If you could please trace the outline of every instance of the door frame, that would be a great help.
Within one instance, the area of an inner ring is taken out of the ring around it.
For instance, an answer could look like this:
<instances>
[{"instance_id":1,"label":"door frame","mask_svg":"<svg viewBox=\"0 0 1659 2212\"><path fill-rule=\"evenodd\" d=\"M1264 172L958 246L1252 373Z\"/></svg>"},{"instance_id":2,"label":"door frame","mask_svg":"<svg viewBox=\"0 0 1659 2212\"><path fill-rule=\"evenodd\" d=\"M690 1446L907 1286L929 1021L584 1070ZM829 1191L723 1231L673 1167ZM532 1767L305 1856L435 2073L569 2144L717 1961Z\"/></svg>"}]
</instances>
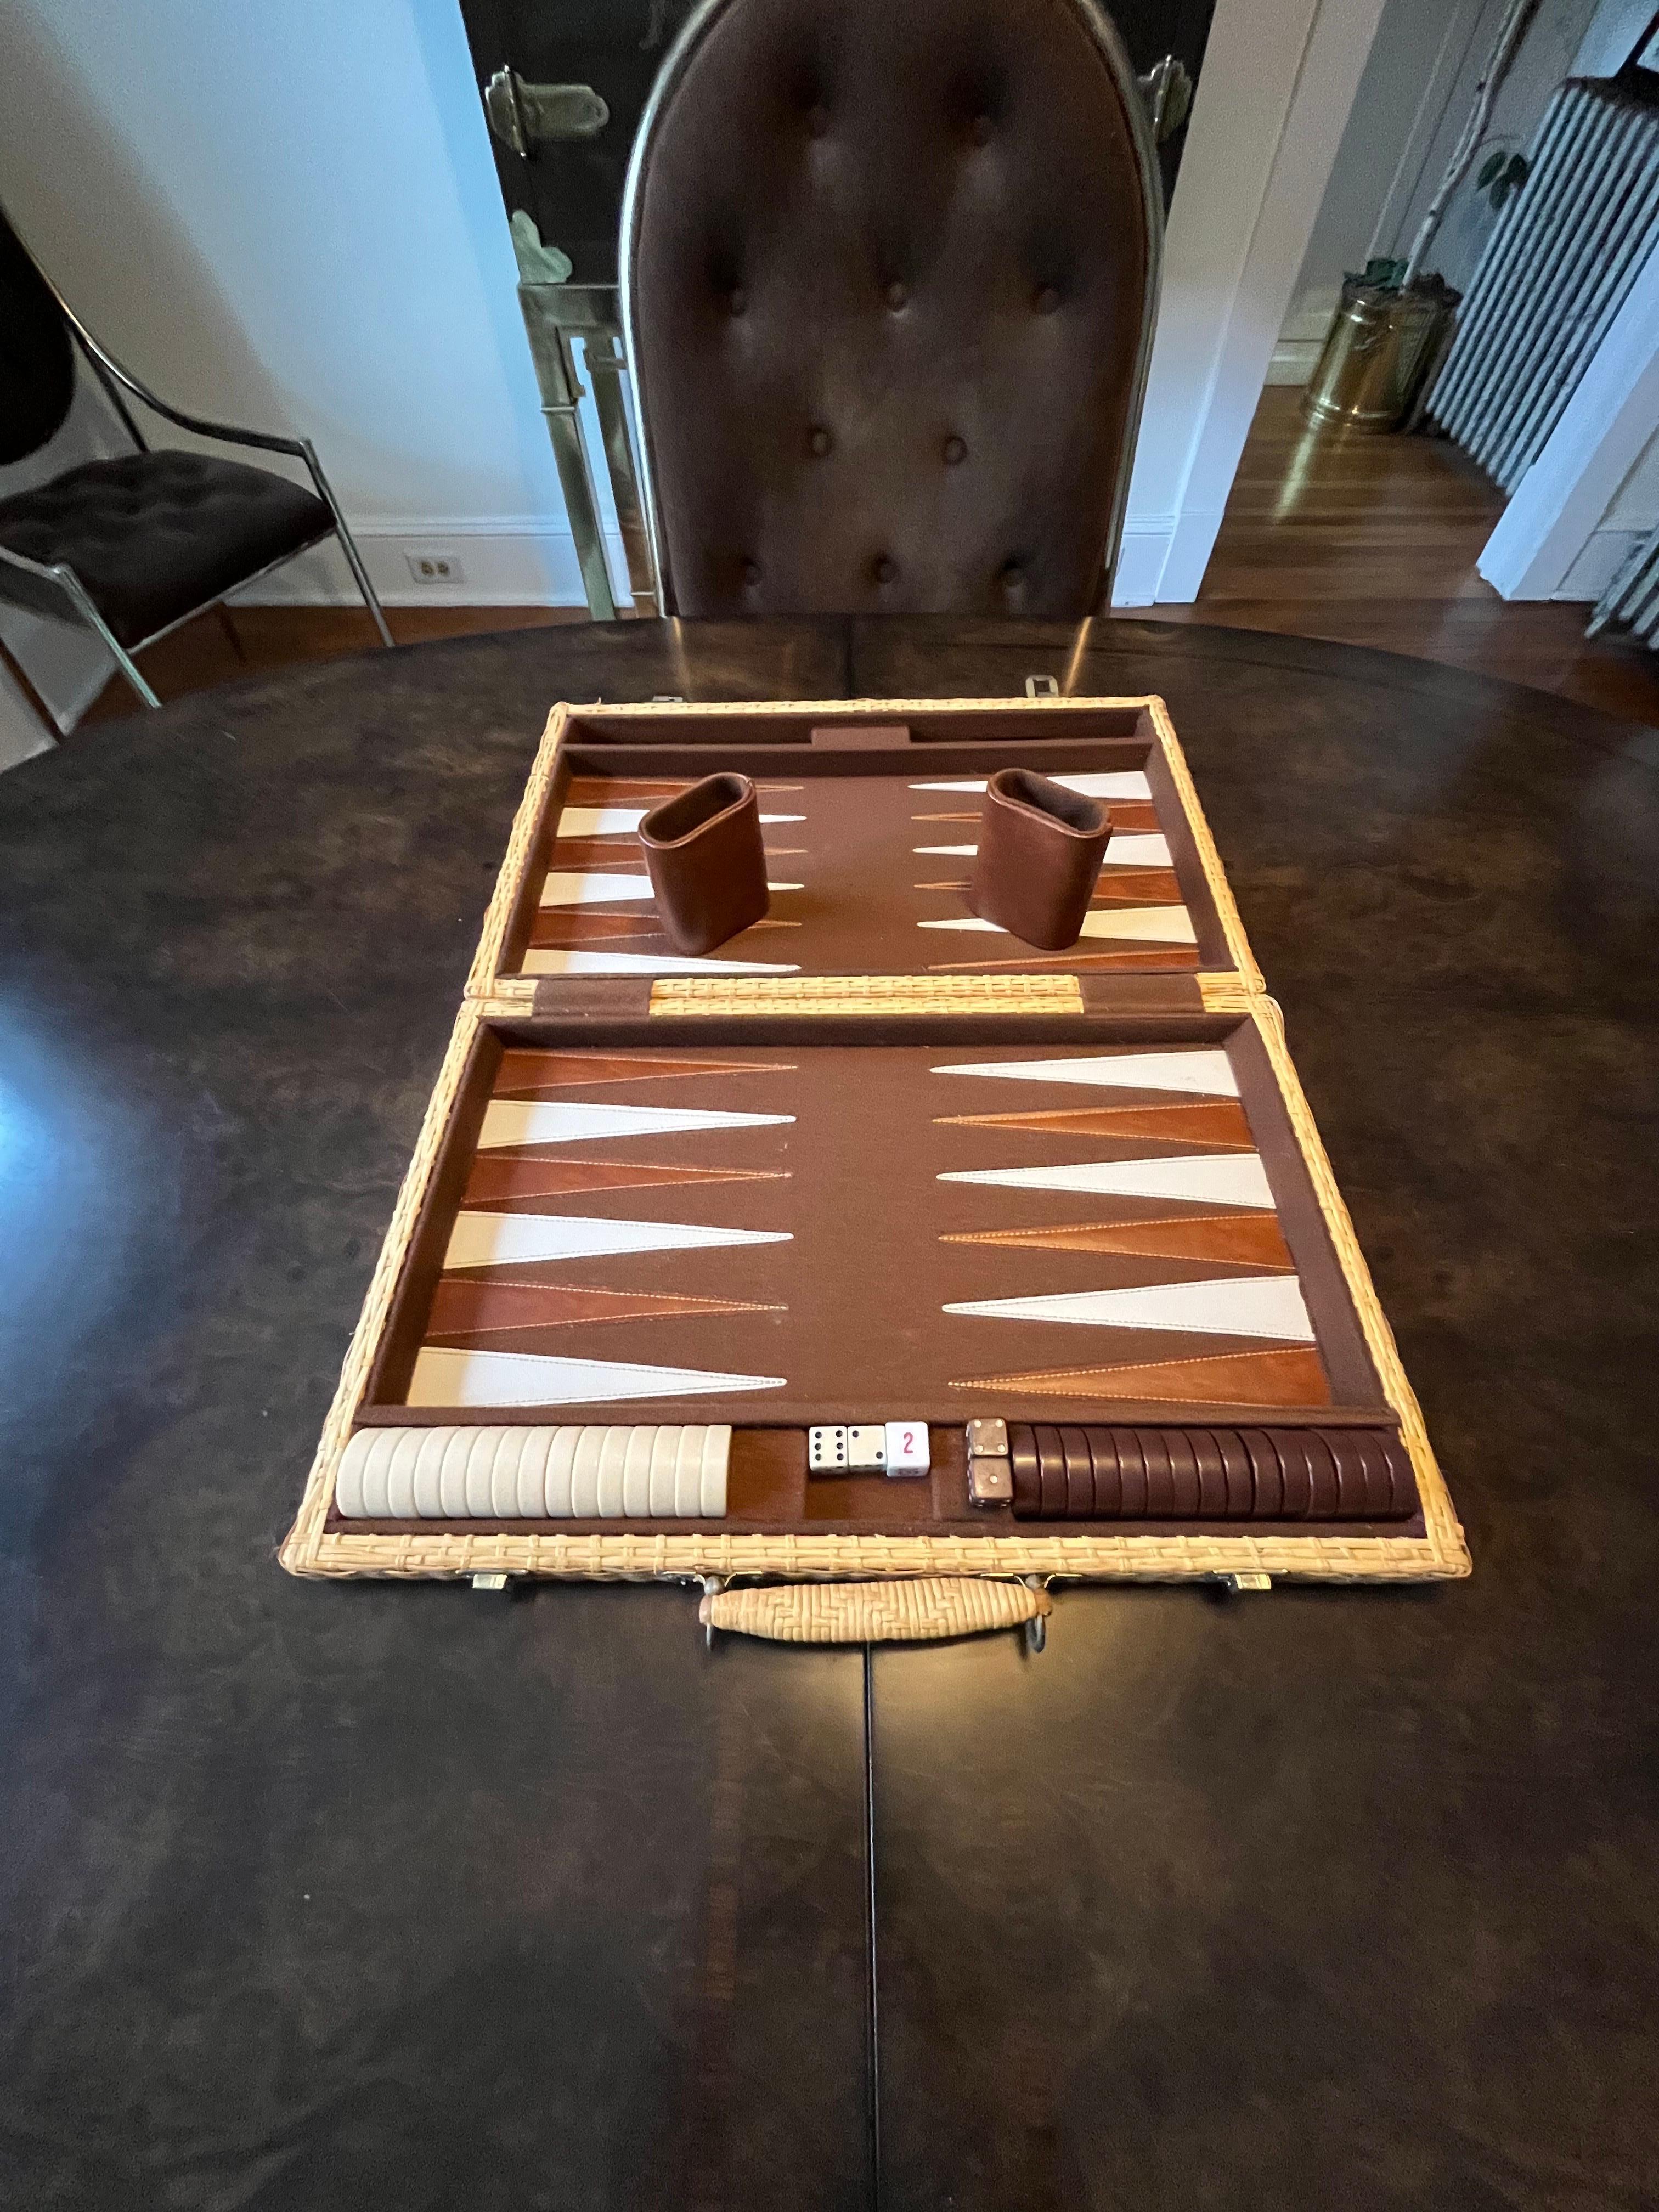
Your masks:
<instances>
[{"instance_id":1,"label":"door frame","mask_svg":"<svg viewBox=\"0 0 1659 2212\"><path fill-rule=\"evenodd\" d=\"M1166 234L1162 302L1112 599L1121 607L1195 599L1385 0L1217 0Z\"/></svg>"}]
</instances>

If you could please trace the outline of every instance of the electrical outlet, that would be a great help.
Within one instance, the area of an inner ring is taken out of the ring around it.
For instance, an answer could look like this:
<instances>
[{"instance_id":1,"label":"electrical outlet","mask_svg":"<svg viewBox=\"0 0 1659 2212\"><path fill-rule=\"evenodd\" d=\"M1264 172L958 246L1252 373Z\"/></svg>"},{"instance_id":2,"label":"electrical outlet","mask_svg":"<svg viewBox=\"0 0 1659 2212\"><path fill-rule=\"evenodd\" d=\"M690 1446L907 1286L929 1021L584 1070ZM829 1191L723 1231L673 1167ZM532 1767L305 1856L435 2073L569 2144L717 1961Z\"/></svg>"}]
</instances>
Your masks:
<instances>
[{"instance_id":1,"label":"electrical outlet","mask_svg":"<svg viewBox=\"0 0 1659 2212\"><path fill-rule=\"evenodd\" d=\"M443 586L462 583L465 580L464 566L454 554L438 549L406 550L406 560L412 578L416 583L425 586Z\"/></svg>"}]
</instances>

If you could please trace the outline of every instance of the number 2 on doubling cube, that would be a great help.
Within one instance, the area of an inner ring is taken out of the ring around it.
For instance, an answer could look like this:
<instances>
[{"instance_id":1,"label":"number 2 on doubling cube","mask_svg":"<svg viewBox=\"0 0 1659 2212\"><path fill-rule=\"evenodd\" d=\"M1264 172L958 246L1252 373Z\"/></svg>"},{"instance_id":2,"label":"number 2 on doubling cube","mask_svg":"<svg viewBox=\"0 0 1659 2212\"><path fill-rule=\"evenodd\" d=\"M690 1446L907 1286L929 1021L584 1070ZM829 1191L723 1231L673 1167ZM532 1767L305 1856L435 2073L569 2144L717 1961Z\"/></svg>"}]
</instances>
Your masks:
<instances>
[{"instance_id":1,"label":"number 2 on doubling cube","mask_svg":"<svg viewBox=\"0 0 1659 2212\"><path fill-rule=\"evenodd\" d=\"M923 1421L889 1421L885 1425L886 1443L886 1471L889 1476L925 1474L929 1471L931 1463L928 1425Z\"/></svg>"}]
</instances>

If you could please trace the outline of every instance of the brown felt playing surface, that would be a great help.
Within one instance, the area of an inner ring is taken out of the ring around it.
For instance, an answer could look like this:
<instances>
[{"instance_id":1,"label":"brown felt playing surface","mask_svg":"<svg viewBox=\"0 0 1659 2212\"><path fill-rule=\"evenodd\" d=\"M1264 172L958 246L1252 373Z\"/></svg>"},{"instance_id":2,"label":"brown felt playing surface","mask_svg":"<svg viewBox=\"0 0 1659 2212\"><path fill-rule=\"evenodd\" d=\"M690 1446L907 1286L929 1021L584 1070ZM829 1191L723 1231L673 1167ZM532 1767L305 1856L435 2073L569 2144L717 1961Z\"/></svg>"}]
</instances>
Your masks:
<instances>
[{"instance_id":1,"label":"brown felt playing surface","mask_svg":"<svg viewBox=\"0 0 1659 2212\"><path fill-rule=\"evenodd\" d=\"M957 1424L978 1413L1097 1422L1140 1405L1154 1418L1380 1413L1382 1397L1268 1068L1249 1024L1214 1020L1139 1041L1054 1046L821 1045L704 1050L494 1048L480 1067L479 1136L428 1236L441 1263L388 1400L427 1408L548 1407L562 1419L798 1422L912 1417Z\"/></svg>"},{"instance_id":2,"label":"brown felt playing surface","mask_svg":"<svg viewBox=\"0 0 1659 2212\"><path fill-rule=\"evenodd\" d=\"M756 773L772 897L768 917L699 959L681 958L658 926L635 827L638 814L693 780L598 773L579 764L543 837L518 964L522 972L546 977L696 973L902 974L1185 972L1226 963L1225 946L1168 769L1156 747L1136 741L1075 746L1076 760L1053 771L1080 780L1108 805L1114 830L1081 939L1064 953L1041 953L977 921L965 903L986 776L1002 759L990 746L971 772L930 763L922 747L848 773L816 772L847 763L809 760Z\"/></svg>"}]
</instances>

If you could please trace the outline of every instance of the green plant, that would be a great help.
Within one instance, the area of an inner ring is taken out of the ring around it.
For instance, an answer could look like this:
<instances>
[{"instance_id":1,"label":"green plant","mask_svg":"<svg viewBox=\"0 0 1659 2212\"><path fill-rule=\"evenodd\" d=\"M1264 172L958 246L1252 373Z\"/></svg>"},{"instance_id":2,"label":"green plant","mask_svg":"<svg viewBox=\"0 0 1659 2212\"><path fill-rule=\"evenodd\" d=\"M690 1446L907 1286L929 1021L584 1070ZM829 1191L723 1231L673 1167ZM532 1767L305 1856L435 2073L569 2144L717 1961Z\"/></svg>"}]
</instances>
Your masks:
<instances>
[{"instance_id":1,"label":"green plant","mask_svg":"<svg viewBox=\"0 0 1659 2212\"><path fill-rule=\"evenodd\" d=\"M1483 165L1477 177L1476 192L1487 196L1494 213L1500 210L1507 198L1524 184L1529 173L1529 166L1525 157L1518 154L1505 155L1502 150L1493 153Z\"/></svg>"}]
</instances>

